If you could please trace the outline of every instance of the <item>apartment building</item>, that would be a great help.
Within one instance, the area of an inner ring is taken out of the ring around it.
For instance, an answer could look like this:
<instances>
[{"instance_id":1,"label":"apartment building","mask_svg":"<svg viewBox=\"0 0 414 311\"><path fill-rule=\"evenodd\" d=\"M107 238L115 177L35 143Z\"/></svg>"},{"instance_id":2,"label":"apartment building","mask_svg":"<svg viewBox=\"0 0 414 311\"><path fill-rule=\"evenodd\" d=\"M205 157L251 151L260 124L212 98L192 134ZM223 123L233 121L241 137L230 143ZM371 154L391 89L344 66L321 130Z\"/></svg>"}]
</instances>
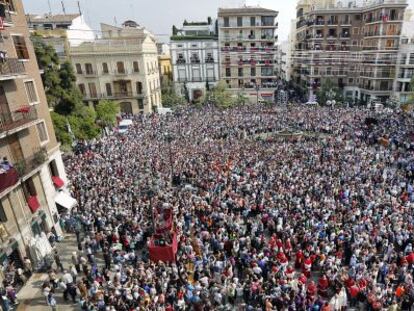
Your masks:
<instances>
[{"instance_id":1,"label":"apartment building","mask_svg":"<svg viewBox=\"0 0 414 311\"><path fill-rule=\"evenodd\" d=\"M276 72L278 76L279 77L283 80L285 81L289 81L290 79L290 71L289 65L290 67L289 49L290 45L289 46L289 41L285 41L280 43L277 49L276 60Z\"/></svg>"},{"instance_id":2,"label":"apartment building","mask_svg":"<svg viewBox=\"0 0 414 311\"><path fill-rule=\"evenodd\" d=\"M54 15L50 14L43 15L27 14L26 17L30 32L35 35L40 36L45 43L54 47L59 58L63 60L67 59L70 46L77 46L86 41L92 41L95 37L94 32L85 21L84 17L80 14L58 14Z\"/></svg>"},{"instance_id":3,"label":"apartment building","mask_svg":"<svg viewBox=\"0 0 414 311\"><path fill-rule=\"evenodd\" d=\"M0 32L1 36L0 47L0 204L0 280L7 274L12 263L16 269L22 266L22 261L25 255L32 259L34 266L39 258L33 253L34 237L54 229L60 235L59 212L58 207L68 208L72 207L72 199L64 191L67 182L58 142L56 140L47 102L33 47L30 40L22 0L2 0L0 4L0 14L3 21L3 28Z\"/></svg>"},{"instance_id":4,"label":"apartment building","mask_svg":"<svg viewBox=\"0 0 414 311\"><path fill-rule=\"evenodd\" d=\"M273 10L257 7L249 7L245 6L240 8L219 8L218 13L218 24L220 56L220 78L226 82L230 89L236 92L241 92L248 96L252 101L256 101L257 97L272 101L274 100L274 92L277 85L276 65L277 53L277 38L276 31L278 27L276 20L278 12Z\"/></svg>"},{"instance_id":5,"label":"apartment building","mask_svg":"<svg viewBox=\"0 0 414 311\"><path fill-rule=\"evenodd\" d=\"M414 76L414 17L411 12L406 12L406 17L404 21L397 61L396 77L394 85L394 98L401 103L408 103L411 95L413 91L410 87L410 83Z\"/></svg>"},{"instance_id":6,"label":"apartment building","mask_svg":"<svg viewBox=\"0 0 414 311\"><path fill-rule=\"evenodd\" d=\"M206 94L207 89L214 86L219 79L219 64L218 45L215 21L209 18L207 22L184 22L180 29L175 29L170 39L171 47L171 54L173 70L173 78L177 93L183 95L187 94L189 101L196 101Z\"/></svg>"},{"instance_id":7,"label":"apartment building","mask_svg":"<svg viewBox=\"0 0 414 311\"><path fill-rule=\"evenodd\" d=\"M371 0L362 2L346 1L318 3L302 0L297 7L296 42L295 50L294 75L295 82L308 89L311 96L325 81L329 80L343 91L347 100L368 103L372 101L380 101L385 102L393 95L393 85L396 72L396 64L404 13L408 3L404 0Z\"/></svg>"},{"instance_id":8,"label":"apartment building","mask_svg":"<svg viewBox=\"0 0 414 311\"><path fill-rule=\"evenodd\" d=\"M105 24L101 24L102 37L89 42L85 42L75 47L70 47L70 58L74 67L78 86L84 98L84 103L94 107L102 100L112 100L120 104L120 112L130 114L149 113L157 110L161 105L161 94L157 47L155 37L143 27L132 21L126 21L121 28Z\"/></svg>"}]
</instances>

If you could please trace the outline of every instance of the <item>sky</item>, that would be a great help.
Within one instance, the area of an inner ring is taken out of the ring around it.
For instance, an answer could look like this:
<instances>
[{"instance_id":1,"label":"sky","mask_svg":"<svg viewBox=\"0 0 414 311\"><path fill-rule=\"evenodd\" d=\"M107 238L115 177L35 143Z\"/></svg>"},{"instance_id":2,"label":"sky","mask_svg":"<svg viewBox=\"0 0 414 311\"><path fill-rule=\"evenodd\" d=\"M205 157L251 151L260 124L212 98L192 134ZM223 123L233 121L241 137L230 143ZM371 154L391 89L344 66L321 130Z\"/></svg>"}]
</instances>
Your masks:
<instances>
[{"instance_id":1,"label":"sky","mask_svg":"<svg viewBox=\"0 0 414 311\"><path fill-rule=\"evenodd\" d=\"M93 29L98 29L101 22L120 25L124 21L128 19L134 20L139 24L144 26L155 34L163 41L168 41L168 38L171 34L172 25L180 26L185 19L189 21L202 21L206 20L208 16L215 17L217 14L217 7L236 7L244 4L255 5L279 11L278 21L279 25L278 33L280 41L286 40L288 36L290 29L291 20L295 18L295 9L297 0L115 0L79 0L80 6L87 22ZM23 0L26 13L44 14L49 12L49 3L53 14L62 14L62 0ZM63 0L67 13L78 13L78 0ZM414 0L408 0L411 8L414 8Z\"/></svg>"}]
</instances>

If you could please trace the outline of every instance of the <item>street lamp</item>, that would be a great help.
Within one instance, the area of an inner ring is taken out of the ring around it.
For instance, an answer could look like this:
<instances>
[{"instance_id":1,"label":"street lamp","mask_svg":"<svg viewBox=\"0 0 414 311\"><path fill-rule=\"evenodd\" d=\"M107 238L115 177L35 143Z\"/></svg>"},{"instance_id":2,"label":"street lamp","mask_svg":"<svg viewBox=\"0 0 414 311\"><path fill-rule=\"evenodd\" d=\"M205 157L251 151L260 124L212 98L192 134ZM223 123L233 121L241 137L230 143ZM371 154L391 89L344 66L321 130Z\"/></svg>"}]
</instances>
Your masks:
<instances>
[{"instance_id":1,"label":"street lamp","mask_svg":"<svg viewBox=\"0 0 414 311\"><path fill-rule=\"evenodd\" d=\"M167 132L164 134L164 138L167 143L168 143L169 153L170 170L171 178L171 183L172 183L174 176L174 167L173 163L172 154L171 144L174 139L173 135Z\"/></svg>"},{"instance_id":2,"label":"street lamp","mask_svg":"<svg viewBox=\"0 0 414 311\"><path fill-rule=\"evenodd\" d=\"M255 86L257 98L256 99L256 103L258 106L259 97L259 93L260 87L257 83L256 81Z\"/></svg>"}]
</instances>

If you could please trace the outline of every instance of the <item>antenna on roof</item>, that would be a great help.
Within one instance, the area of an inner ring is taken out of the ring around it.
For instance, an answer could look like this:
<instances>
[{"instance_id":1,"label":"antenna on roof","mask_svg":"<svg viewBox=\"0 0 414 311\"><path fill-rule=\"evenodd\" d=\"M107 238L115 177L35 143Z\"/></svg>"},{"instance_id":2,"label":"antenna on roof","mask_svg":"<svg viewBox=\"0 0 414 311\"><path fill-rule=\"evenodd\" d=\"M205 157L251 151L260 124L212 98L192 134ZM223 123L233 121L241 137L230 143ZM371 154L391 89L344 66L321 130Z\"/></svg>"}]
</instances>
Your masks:
<instances>
[{"instance_id":1,"label":"antenna on roof","mask_svg":"<svg viewBox=\"0 0 414 311\"><path fill-rule=\"evenodd\" d=\"M64 15L66 15L66 13L65 6L63 1L61 1L62 9Z\"/></svg>"},{"instance_id":2,"label":"antenna on roof","mask_svg":"<svg viewBox=\"0 0 414 311\"><path fill-rule=\"evenodd\" d=\"M78 6L79 14L82 15L81 6L80 5L80 1L77 2Z\"/></svg>"},{"instance_id":3,"label":"antenna on roof","mask_svg":"<svg viewBox=\"0 0 414 311\"><path fill-rule=\"evenodd\" d=\"M52 15L52 10L50 0L48 0L49 14L50 15Z\"/></svg>"}]
</instances>

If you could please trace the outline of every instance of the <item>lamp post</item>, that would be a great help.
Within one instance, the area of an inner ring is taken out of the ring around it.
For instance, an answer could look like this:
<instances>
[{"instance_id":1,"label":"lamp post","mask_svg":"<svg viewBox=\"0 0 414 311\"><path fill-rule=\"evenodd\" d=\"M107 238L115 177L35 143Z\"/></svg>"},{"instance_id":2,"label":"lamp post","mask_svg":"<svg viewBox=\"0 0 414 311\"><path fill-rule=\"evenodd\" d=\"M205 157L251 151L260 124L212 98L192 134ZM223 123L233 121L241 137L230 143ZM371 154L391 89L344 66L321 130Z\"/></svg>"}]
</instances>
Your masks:
<instances>
[{"instance_id":1,"label":"lamp post","mask_svg":"<svg viewBox=\"0 0 414 311\"><path fill-rule=\"evenodd\" d=\"M333 99L336 97L336 93L332 88L327 92L328 101L325 103L333 108L336 103L337 102Z\"/></svg>"},{"instance_id":2,"label":"lamp post","mask_svg":"<svg viewBox=\"0 0 414 311\"><path fill-rule=\"evenodd\" d=\"M256 103L258 106L259 97L259 93L260 87L257 83L256 81L255 86L257 98L256 99Z\"/></svg>"},{"instance_id":3,"label":"lamp post","mask_svg":"<svg viewBox=\"0 0 414 311\"><path fill-rule=\"evenodd\" d=\"M171 180L171 185L174 177L174 167L173 163L172 154L171 144L174 139L173 135L167 132L167 133L164 134L165 141L168 143L169 155L170 168Z\"/></svg>"}]
</instances>

